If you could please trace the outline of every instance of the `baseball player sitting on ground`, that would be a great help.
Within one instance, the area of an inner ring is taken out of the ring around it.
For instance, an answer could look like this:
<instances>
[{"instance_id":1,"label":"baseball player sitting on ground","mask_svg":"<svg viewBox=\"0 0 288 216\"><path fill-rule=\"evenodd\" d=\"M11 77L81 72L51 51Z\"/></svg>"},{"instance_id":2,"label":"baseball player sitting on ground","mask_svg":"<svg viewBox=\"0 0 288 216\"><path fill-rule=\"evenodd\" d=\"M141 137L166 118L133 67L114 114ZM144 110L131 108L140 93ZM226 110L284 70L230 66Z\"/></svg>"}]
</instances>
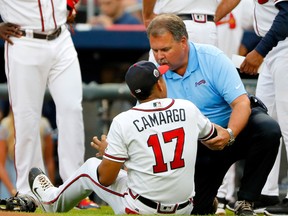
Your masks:
<instances>
[{"instance_id":1,"label":"baseball player sitting on ground","mask_svg":"<svg viewBox=\"0 0 288 216\"><path fill-rule=\"evenodd\" d=\"M197 148L197 141L201 140L205 146L208 140L213 140L219 134L223 134L226 130L219 126L214 125L188 100L166 98L167 93L166 84L161 75L169 69L165 65L158 68L152 62L142 61L133 65L129 68L125 78L132 94L139 100L139 104L127 111L120 114L114 118L107 136L103 135L99 141L97 137L93 138L92 146L104 154L102 161L96 158L90 158L66 181L60 187L54 187L44 173L38 168L31 168L29 175L29 181L31 189L39 201L39 205L47 212L62 212L69 211L82 199L87 196L93 191L102 199L110 205L116 214L189 214L193 208L194 185L191 180L193 179ZM212 149L218 149L217 145L206 146ZM124 164L127 168L127 172L121 168ZM105 153L102 147L106 148Z\"/></svg>"}]
</instances>

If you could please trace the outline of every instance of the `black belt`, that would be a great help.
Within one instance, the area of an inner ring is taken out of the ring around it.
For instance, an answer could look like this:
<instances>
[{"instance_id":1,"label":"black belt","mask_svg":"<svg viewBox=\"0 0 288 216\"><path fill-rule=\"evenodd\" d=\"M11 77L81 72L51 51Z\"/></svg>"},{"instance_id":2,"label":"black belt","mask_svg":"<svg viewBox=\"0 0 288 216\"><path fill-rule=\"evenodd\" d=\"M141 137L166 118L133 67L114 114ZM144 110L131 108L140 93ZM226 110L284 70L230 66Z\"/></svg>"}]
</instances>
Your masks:
<instances>
[{"instance_id":1,"label":"black belt","mask_svg":"<svg viewBox=\"0 0 288 216\"><path fill-rule=\"evenodd\" d=\"M53 40L57 38L58 38L58 37L61 33L61 27L60 27L52 33L50 34L44 34L32 32L32 34L31 32L32 38L41 39L51 41L49 40ZM21 30L22 34L22 36L28 36L28 32L27 35L25 30Z\"/></svg>"},{"instance_id":2,"label":"black belt","mask_svg":"<svg viewBox=\"0 0 288 216\"><path fill-rule=\"evenodd\" d=\"M138 198L136 198L144 204L150 207L150 208L157 209L158 205L157 203L151 200L141 196L138 196ZM189 200L181 204L179 204L177 210L183 209L184 208L190 204L192 202Z\"/></svg>"},{"instance_id":3,"label":"black belt","mask_svg":"<svg viewBox=\"0 0 288 216\"><path fill-rule=\"evenodd\" d=\"M177 16L181 18L183 20L193 20L197 22L203 22L210 21L214 22L214 17L213 15L197 14L177 14ZM197 16L205 16L206 19L203 21L202 21L198 19L197 20Z\"/></svg>"}]
</instances>

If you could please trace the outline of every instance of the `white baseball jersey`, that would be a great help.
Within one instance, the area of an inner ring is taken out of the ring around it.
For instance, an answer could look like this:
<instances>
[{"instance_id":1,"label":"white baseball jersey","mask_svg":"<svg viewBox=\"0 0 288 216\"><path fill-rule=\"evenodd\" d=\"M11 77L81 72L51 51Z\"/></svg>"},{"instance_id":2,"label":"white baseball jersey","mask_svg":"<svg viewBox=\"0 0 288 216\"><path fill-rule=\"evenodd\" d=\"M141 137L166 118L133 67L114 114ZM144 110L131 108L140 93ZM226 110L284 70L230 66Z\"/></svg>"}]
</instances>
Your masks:
<instances>
[{"instance_id":1,"label":"white baseball jersey","mask_svg":"<svg viewBox=\"0 0 288 216\"><path fill-rule=\"evenodd\" d=\"M178 99L160 99L141 104L115 117L111 125L107 138L108 145L104 157L110 160L121 162L125 162L125 165L128 169L128 187L140 195L152 200L157 200L163 203L175 203L183 201L194 196L194 170L197 148L197 140L211 135L214 130L213 126L207 118L202 115L196 106L189 101Z\"/></svg>"},{"instance_id":2,"label":"white baseball jersey","mask_svg":"<svg viewBox=\"0 0 288 216\"><path fill-rule=\"evenodd\" d=\"M258 36L264 37L267 32L268 32L272 25L272 23L275 17L278 14L279 10L274 5L282 1L288 1L286 0L255 0L255 6L254 27L255 31ZM265 6L262 5L265 4Z\"/></svg>"},{"instance_id":3,"label":"white baseball jersey","mask_svg":"<svg viewBox=\"0 0 288 216\"><path fill-rule=\"evenodd\" d=\"M0 0L0 10L1 16L4 22L8 22L22 26L21 29L29 29L47 32L54 30L58 27L66 23L67 17L67 4L66 0L58 1L54 3L50 0L40 0L42 1L32 0L27 1L19 0Z\"/></svg>"},{"instance_id":4,"label":"white baseball jersey","mask_svg":"<svg viewBox=\"0 0 288 216\"><path fill-rule=\"evenodd\" d=\"M218 0L157 0L157 1L154 8L154 12L158 14L163 13L186 14L197 13L201 14L205 14L214 15L218 4Z\"/></svg>"}]
</instances>

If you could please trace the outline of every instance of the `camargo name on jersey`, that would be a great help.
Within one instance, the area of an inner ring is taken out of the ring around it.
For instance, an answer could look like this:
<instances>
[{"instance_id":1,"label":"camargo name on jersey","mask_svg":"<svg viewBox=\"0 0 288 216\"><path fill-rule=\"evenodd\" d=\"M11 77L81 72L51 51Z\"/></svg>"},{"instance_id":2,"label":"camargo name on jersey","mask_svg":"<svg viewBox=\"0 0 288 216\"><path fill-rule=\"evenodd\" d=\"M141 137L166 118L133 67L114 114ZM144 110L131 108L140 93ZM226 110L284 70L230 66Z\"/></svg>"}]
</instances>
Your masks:
<instances>
[{"instance_id":1,"label":"camargo name on jersey","mask_svg":"<svg viewBox=\"0 0 288 216\"><path fill-rule=\"evenodd\" d=\"M141 132L148 128L154 127L154 126L172 123L186 120L186 116L185 111L184 109L171 109L173 110L168 110L162 111L148 115L143 116L133 121L133 123L139 132Z\"/></svg>"}]
</instances>

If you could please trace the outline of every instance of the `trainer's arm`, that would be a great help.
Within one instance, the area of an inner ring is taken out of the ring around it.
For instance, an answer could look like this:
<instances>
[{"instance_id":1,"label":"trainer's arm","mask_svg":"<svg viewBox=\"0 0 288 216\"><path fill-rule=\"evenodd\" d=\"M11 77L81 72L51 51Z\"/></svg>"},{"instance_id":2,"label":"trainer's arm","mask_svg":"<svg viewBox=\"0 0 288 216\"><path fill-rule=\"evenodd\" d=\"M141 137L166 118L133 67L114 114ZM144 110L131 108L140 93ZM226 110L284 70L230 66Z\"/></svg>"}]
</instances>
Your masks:
<instances>
[{"instance_id":1,"label":"trainer's arm","mask_svg":"<svg viewBox=\"0 0 288 216\"><path fill-rule=\"evenodd\" d=\"M239 133L243 130L247 123L250 115L251 114L250 101L247 95L243 94L235 99L230 105L232 108L232 112L228 123L228 127L232 130L235 137L237 137ZM202 141L203 144L209 148L213 150L221 150L227 145L230 138L230 136L227 130L215 124L216 130L217 128L217 133L218 135L214 138L210 139L206 141Z\"/></svg>"},{"instance_id":2,"label":"trainer's arm","mask_svg":"<svg viewBox=\"0 0 288 216\"><path fill-rule=\"evenodd\" d=\"M232 113L231 113L229 121L228 126L233 132L235 137L237 137L239 133L243 130L247 123L251 113L250 101L247 95L245 93L234 100L230 105L232 108Z\"/></svg>"}]
</instances>

